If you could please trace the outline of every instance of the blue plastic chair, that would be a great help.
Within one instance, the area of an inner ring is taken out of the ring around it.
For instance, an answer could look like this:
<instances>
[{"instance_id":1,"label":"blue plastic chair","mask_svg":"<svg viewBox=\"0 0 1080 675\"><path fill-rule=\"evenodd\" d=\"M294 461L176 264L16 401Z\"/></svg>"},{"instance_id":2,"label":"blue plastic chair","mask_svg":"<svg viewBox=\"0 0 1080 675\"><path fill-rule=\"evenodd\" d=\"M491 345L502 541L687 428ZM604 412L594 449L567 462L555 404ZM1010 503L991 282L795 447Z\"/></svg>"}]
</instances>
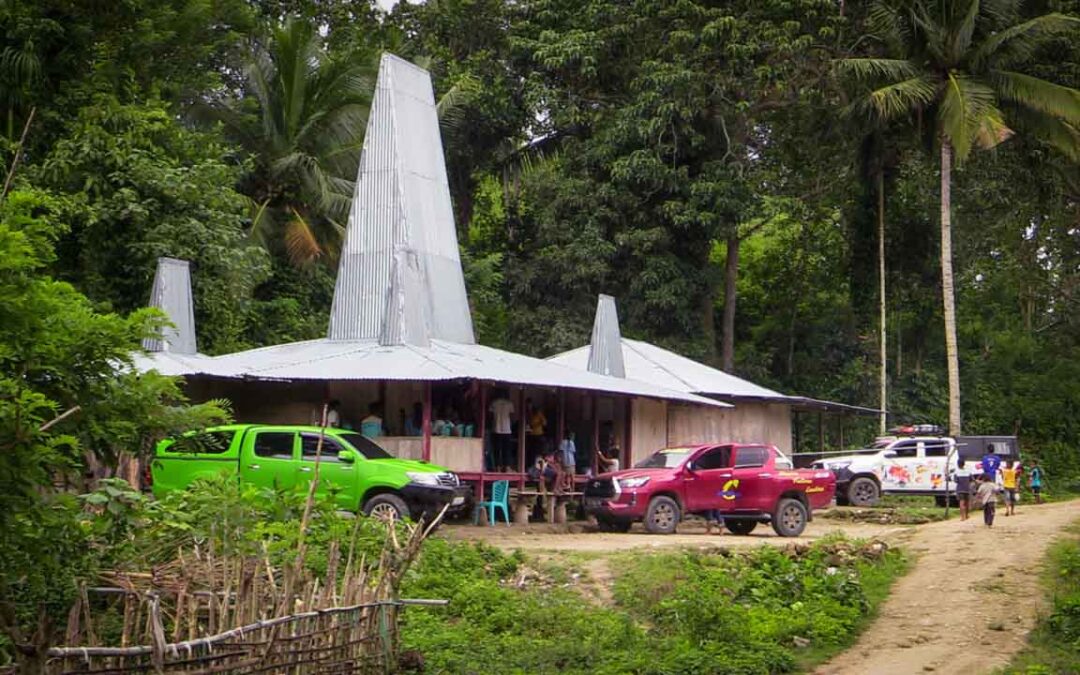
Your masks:
<instances>
[{"instance_id":1,"label":"blue plastic chair","mask_svg":"<svg viewBox=\"0 0 1080 675\"><path fill-rule=\"evenodd\" d=\"M492 483L492 499L489 501L482 501L477 504L474 514L474 525L478 524L480 511L486 508L488 511L488 520L490 526L494 526L496 521L495 516L496 509L501 509L507 525L510 526L509 511L509 481L505 480L499 480Z\"/></svg>"}]
</instances>

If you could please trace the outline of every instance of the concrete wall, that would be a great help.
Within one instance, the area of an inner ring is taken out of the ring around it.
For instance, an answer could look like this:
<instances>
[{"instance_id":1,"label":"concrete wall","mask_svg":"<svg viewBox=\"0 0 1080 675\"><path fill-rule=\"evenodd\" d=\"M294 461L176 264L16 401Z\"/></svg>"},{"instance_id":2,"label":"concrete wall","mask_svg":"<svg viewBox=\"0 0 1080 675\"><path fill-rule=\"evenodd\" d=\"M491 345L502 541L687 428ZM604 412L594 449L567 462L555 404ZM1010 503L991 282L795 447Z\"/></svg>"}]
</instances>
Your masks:
<instances>
[{"instance_id":1,"label":"concrete wall","mask_svg":"<svg viewBox=\"0 0 1080 675\"><path fill-rule=\"evenodd\" d=\"M783 452L790 454L792 442L792 418L790 406L781 404L757 403L741 403L732 408L719 409L675 404L668 406L667 445L673 446L725 441L744 442L763 442L775 445Z\"/></svg>"}]
</instances>

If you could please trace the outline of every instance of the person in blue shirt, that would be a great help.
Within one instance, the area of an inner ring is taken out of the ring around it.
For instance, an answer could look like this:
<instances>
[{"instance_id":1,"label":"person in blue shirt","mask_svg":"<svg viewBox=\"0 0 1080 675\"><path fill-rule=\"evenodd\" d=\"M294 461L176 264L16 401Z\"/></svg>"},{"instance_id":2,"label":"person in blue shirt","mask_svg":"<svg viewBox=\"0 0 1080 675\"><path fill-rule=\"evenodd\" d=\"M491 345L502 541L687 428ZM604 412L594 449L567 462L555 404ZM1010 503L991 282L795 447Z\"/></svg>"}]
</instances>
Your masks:
<instances>
[{"instance_id":1,"label":"person in blue shirt","mask_svg":"<svg viewBox=\"0 0 1080 675\"><path fill-rule=\"evenodd\" d=\"M368 438L375 438L383 435L383 423L382 419L378 414L379 407L377 403L373 403L369 405L369 414L361 422L361 434Z\"/></svg>"},{"instance_id":2,"label":"person in blue shirt","mask_svg":"<svg viewBox=\"0 0 1080 675\"><path fill-rule=\"evenodd\" d=\"M1001 461L997 455L990 450L981 458L981 466L984 477L992 482L996 482L997 474Z\"/></svg>"},{"instance_id":3,"label":"person in blue shirt","mask_svg":"<svg viewBox=\"0 0 1080 675\"><path fill-rule=\"evenodd\" d=\"M1029 473L1029 484L1037 504L1042 504L1041 490L1043 486L1043 470L1039 465L1037 460L1033 460L1031 469Z\"/></svg>"}]
</instances>

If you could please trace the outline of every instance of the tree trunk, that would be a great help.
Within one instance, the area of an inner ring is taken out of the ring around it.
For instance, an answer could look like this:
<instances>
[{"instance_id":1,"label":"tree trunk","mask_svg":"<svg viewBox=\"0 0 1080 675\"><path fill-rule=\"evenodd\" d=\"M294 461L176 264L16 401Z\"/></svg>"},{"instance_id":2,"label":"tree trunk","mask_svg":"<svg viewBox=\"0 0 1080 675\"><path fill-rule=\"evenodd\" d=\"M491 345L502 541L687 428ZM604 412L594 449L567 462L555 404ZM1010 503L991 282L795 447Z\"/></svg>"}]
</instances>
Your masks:
<instances>
[{"instance_id":1,"label":"tree trunk","mask_svg":"<svg viewBox=\"0 0 1080 675\"><path fill-rule=\"evenodd\" d=\"M951 170L952 148L948 139L942 138L941 148L941 259L943 294L943 302L949 395L949 433L954 436L961 434L960 388L955 306L951 233Z\"/></svg>"},{"instance_id":2,"label":"tree trunk","mask_svg":"<svg viewBox=\"0 0 1080 675\"><path fill-rule=\"evenodd\" d=\"M879 402L880 412L879 428L881 435L885 435L887 428L887 363L886 298L885 251L885 214L884 173L880 166L877 173L878 245L879 306L880 356L880 381Z\"/></svg>"},{"instance_id":3,"label":"tree trunk","mask_svg":"<svg viewBox=\"0 0 1080 675\"><path fill-rule=\"evenodd\" d=\"M725 289L723 313L722 360L722 369L727 372L733 372L734 366L734 340L736 301L736 287L738 268L739 247L740 243L737 232L733 232L727 239L726 246L725 279Z\"/></svg>"}]
</instances>

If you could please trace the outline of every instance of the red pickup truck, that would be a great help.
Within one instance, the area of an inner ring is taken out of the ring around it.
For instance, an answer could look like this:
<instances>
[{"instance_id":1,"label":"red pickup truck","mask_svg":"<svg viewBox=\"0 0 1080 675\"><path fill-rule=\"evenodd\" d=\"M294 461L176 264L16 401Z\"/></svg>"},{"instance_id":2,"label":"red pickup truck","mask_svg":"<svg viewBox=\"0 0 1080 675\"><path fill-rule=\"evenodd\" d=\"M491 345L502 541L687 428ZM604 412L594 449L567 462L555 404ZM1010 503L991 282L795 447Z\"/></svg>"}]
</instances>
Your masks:
<instances>
[{"instance_id":1,"label":"red pickup truck","mask_svg":"<svg viewBox=\"0 0 1080 675\"><path fill-rule=\"evenodd\" d=\"M836 485L833 473L825 470L794 469L790 460L773 446L758 444L709 444L660 450L630 469L601 475L587 482L584 493L586 511L595 516L602 530L626 532L634 521L643 521L649 533L672 534L685 514L704 514L714 509L720 512L729 531L742 535L750 534L759 522L769 522L780 536L799 536L812 516L812 510L827 506L833 499Z\"/></svg>"}]
</instances>

